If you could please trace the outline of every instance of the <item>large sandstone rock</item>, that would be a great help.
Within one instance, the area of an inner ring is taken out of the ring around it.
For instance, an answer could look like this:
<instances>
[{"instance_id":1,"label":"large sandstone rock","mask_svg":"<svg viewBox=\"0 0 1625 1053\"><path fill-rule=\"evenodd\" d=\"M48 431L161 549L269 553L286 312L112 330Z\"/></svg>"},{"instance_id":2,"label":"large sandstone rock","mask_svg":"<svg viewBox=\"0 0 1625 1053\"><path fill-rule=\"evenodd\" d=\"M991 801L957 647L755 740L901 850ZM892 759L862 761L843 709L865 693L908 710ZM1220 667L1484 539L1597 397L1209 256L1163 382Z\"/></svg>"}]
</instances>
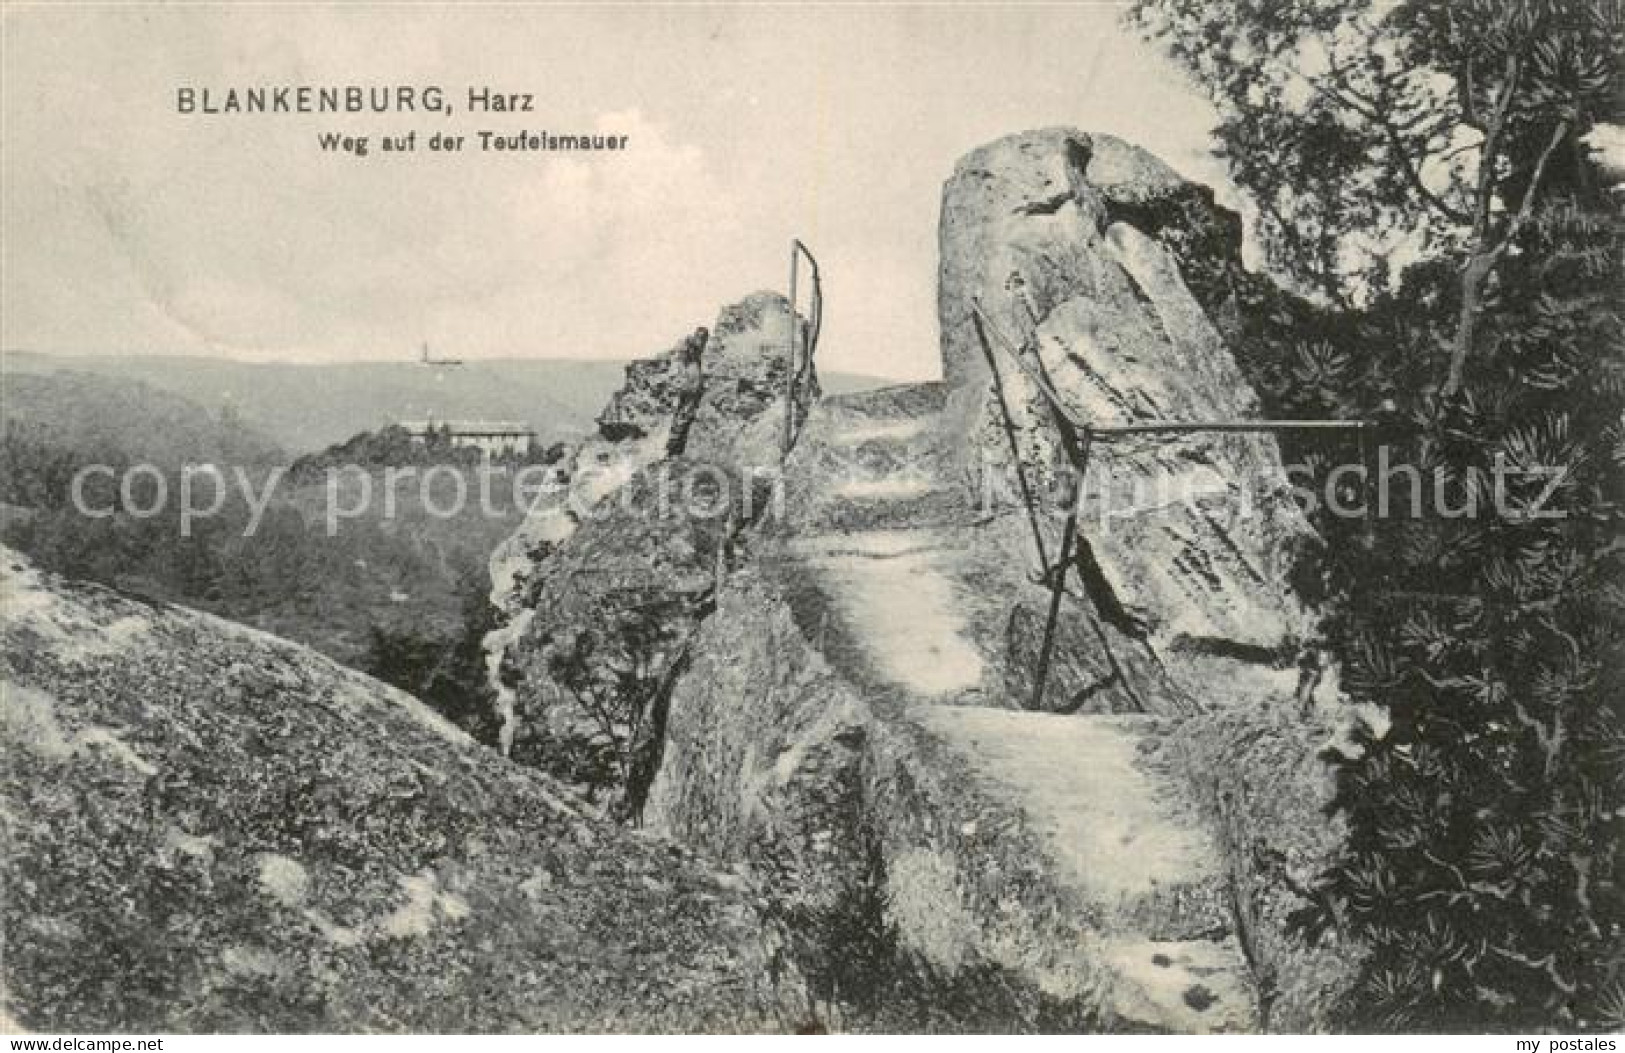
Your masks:
<instances>
[{"instance_id":1,"label":"large sandstone rock","mask_svg":"<svg viewBox=\"0 0 1625 1053\"><path fill-rule=\"evenodd\" d=\"M1258 402L1212 320L1239 265L1239 228L1235 216L1213 205L1211 191L1185 181L1155 158L1112 137L1054 129L1012 136L977 150L962 160L943 191L939 301L950 426L961 437L965 471L1008 480L1018 467L1041 494L1066 459L1038 385L1015 363L1007 343L1021 346L1076 419L1096 425L1166 421L1227 421L1258 417ZM1097 440L1091 448L1082 517L1097 607L1145 636L1181 688L1197 704L1231 702L1295 687L1297 654L1313 639L1317 619L1291 588L1292 571L1317 540L1295 503L1274 436L1194 434ZM994 331L984 332L972 315L979 302ZM1002 403L991 381L994 368L1002 378ZM1060 516L1052 511L1047 525L1053 539Z\"/></svg>"},{"instance_id":2,"label":"large sandstone rock","mask_svg":"<svg viewBox=\"0 0 1625 1053\"><path fill-rule=\"evenodd\" d=\"M765 466L776 464L778 458L790 321L788 302L777 292L760 291L722 309L711 328L702 357L704 391L695 425L682 452L691 457ZM614 394L598 419L601 437L611 440L666 433L678 401L679 367L675 347L659 355L628 364L625 385ZM815 372L813 387L804 392L796 410L798 418L805 415L807 403L817 395Z\"/></svg>"},{"instance_id":3,"label":"large sandstone rock","mask_svg":"<svg viewBox=\"0 0 1625 1053\"><path fill-rule=\"evenodd\" d=\"M735 405L696 430L724 436L717 455L637 466L603 492L595 521L574 523L529 567L501 668L510 676L517 756L546 765L570 755L571 688L560 671L584 627L621 625L636 610L659 611L654 648L600 666L637 673L626 682L647 714L622 733L640 768L626 801L649 827L749 865L825 1018L838 1026L892 1029L1248 1031L1272 1025L1322 1027L1345 974L1294 949L1283 933L1289 896L1255 860L1253 838L1284 838L1284 815L1251 824L1227 802L1266 793L1313 808L1328 788L1295 703L1296 655L1315 619L1287 585L1294 551L1315 541L1289 497L1274 440L1253 436L1096 444L1081 574L1068 578L1045 697L1033 696L1049 590L1035 571L1035 529L1053 559L1062 520L1048 507L1031 523L1012 486L988 499L981 473L1018 464L1034 490L1055 475L1059 438L1036 389L1005 359L1008 434L970 308L977 301L1051 376L1069 410L1093 422L1249 416L1257 407L1213 320L1231 310L1240 246L1236 219L1151 156L1111 138L1061 130L1012 137L969 155L944 190L941 306L945 381L821 400L784 466L782 513L760 520L731 505L720 529L659 504L661 472L684 478L707 463L744 473ZM663 366L639 367L604 417L624 443L659 436ZM1324 856L1327 839L1289 839L1294 879ZM1247 763L1231 773L1198 747L1219 734Z\"/></svg>"},{"instance_id":4,"label":"large sandstone rock","mask_svg":"<svg viewBox=\"0 0 1625 1053\"><path fill-rule=\"evenodd\" d=\"M570 537L580 519L644 468L666 456L673 416L680 400L679 343L659 354L627 365L626 379L598 417L599 433L573 449L550 486L543 486L531 514L491 556L492 603L510 618L532 607L527 592L539 575L539 564ZM715 462L745 472L776 468L783 425L785 373L790 321L789 303L778 293L762 291L723 308L712 326L701 361L704 388L698 413L683 452L691 458ZM818 394L815 370L793 410L799 423Z\"/></svg>"},{"instance_id":5,"label":"large sandstone rock","mask_svg":"<svg viewBox=\"0 0 1625 1053\"><path fill-rule=\"evenodd\" d=\"M678 458L668 442L685 385L677 347L627 366L627 380L599 416L600 435L575 450L555 492L537 507L492 557L493 600L505 622L487 638L488 663L498 695L504 752L587 787L608 787L618 806L635 812L658 747L658 709L686 640L709 599L709 585L732 537L771 502L786 411L802 421L818 392L815 372L787 411L784 388L791 315L788 302L777 293L761 292L721 309L701 356L703 391ZM607 707L596 696L599 681Z\"/></svg>"},{"instance_id":6,"label":"large sandstone rock","mask_svg":"<svg viewBox=\"0 0 1625 1053\"><path fill-rule=\"evenodd\" d=\"M1231 278L1240 271L1240 218L1215 204L1211 189L1187 181L1154 156L1115 137L1061 128L1015 134L976 149L959 161L944 188L940 217L938 305L945 379L957 391L987 378L987 366L971 321L971 302L978 296L994 317L1015 324L1022 316L1007 284L1011 273L1020 274L1040 312L1077 295L1116 295L1097 286L1102 278L1099 242L1112 222L1126 221L1171 247L1207 310L1220 311L1228 297Z\"/></svg>"},{"instance_id":7,"label":"large sandstone rock","mask_svg":"<svg viewBox=\"0 0 1625 1053\"><path fill-rule=\"evenodd\" d=\"M749 555L718 580L714 613L698 625L690 665L666 701L664 750L644 811L650 825L750 863L766 882L773 914L794 920L797 953L818 996L854 1005L860 1024L928 1029L1243 1031L1271 1027L1322 1029L1351 975L1331 952L1303 950L1286 935L1292 891L1336 845L1335 830L1297 830L1331 789L1314 755L1327 730L1300 717L1295 659L1316 621L1288 584L1295 554L1316 541L1290 497L1274 439L1267 436L1201 436L1096 444L1082 530L1088 549L1064 596L1042 713L1029 711L1049 591L1036 577L1034 531L1014 485L988 487L983 473L1020 466L1030 489L1044 494L1060 460L1059 435L1037 390L998 344L990 367L971 309L976 302L1047 372L1069 412L1094 423L1249 418L1258 408L1213 319L1234 309L1230 288L1240 279L1237 219L1148 154L1108 137L1058 130L1010 137L967 156L944 189L940 299L945 381L825 400L785 466L785 515L738 539ZM1041 505L1035 527L1053 559L1061 515ZM1259 840L1280 845L1283 857L1260 863ZM990 381L1001 369L1010 427ZM1245 810L1264 795L1279 807Z\"/></svg>"},{"instance_id":8,"label":"large sandstone rock","mask_svg":"<svg viewBox=\"0 0 1625 1053\"><path fill-rule=\"evenodd\" d=\"M0 601L0 705L4 711L0 814L3 825L4 1018L13 1026L49 1032L399 1032L794 1029L805 1022L791 985L768 979L780 971L761 921L736 875L707 867L675 845L605 825L546 777L504 762L407 696L288 642L196 612L143 602L38 572L14 553L0 549L5 582Z\"/></svg>"},{"instance_id":9,"label":"large sandstone rock","mask_svg":"<svg viewBox=\"0 0 1625 1053\"><path fill-rule=\"evenodd\" d=\"M540 568L521 630L503 654L499 668L502 686L510 693L508 753L514 760L549 771L596 797L602 790L617 807L634 816L660 753L664 706L674 677L681 673L695 627L712 609L718 576L726 572L730 546L747 514L743 479L707 462L677 457L643 468L615 494L601 502Z\"/></svg>"}]
</instances>

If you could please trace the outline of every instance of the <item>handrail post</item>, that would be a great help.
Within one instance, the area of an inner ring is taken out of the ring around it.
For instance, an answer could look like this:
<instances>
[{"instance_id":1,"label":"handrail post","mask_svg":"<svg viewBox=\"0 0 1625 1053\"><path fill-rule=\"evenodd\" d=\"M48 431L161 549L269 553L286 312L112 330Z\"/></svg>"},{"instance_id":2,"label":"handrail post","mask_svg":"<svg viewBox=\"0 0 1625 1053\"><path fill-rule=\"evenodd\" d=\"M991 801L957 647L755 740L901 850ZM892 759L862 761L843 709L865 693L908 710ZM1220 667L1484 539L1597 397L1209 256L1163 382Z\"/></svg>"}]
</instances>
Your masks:
<instances>
[{"instance_id":1,"label":"handrail post","mask_svg":"<svg viewBox=\"0 0 1625 1053\"><path fill-rule=\"evenodd\" d=\"M808 263L811 281L811 314L808 333L802 347L802 356L809 364L815 350L821 324L822 304L821 282L817 260L806 246L797 238L792 238L790 247L789 306L790 333L787 352L785 390L786 406L781 438L781 466L795 440L794 413L797 395L798 381L805 368L798 365L797 348L801 330L797 313L798 282L800 261L803 256Z\"/></svg>"},{"instance_id":2,"label":"handrail post","mask_svg":"<svg viewBox=\"0 0 1625 1053\"><path fill-rule=\"evenodd\" d=\"M796 302L800 241L792 239L790 247L788 297L788 311L789 337L786 360L785 399L784 418L781 439L781 464L788 455L792 441L793 419L797 370L796 363L796 352L799 329Z\"/></svg>"},{"instance_id":3,"label":"handrail post","mask_svg":"<svg viewBox=\"0 0 1625 1053\"><path fill-rule=\"evenodd\" d=\"M998 366L997 358L988 337L981 312L977 309L972 316L984 357L988 364L1011 452L1012 463L1022 495L1039 562L1042 579L1048 579L1051 569L1034 498L1022 460L1022 453L1015 432L1015 424L1004 390L1002 373Z\"/></svg>"},{"instance_id":4,"label":"handrail post","mask_svg":"<svg viewBox=\"0 0 1625 1053\"><path fill-rule=\"evenodd\" d=\"M1062 599L1065 593L1067 572L1074 558L1074 550L1079 544L1078 523L1085 490L1090 448L1092 443L1092 433L1085 429L1075 451L1077 476L1074 490L1070 497L1070 503L1051 584L1052 590L1038 661L1032 698L1029 707L1033 711L1041 710L1052 656Z\"/></svg>"},{"instance_id":5,"label":"handrail post","mask_svg":"<svg viewBox=\"0 0 1625 1053\"><path fill-rule=\"evenodd\" d=\"M1078 514L1084 491L1091 448L1095 440L1136 435L1210 433L1272 433L1325 430L1356 432L1361 441L1363 462L1367 437L1378 424L1372 420L1261 420L1159 421L1101 425L1082 420L1067 408L1043 371L1041 362L1036 369L1024 359L1022 349L988 316L978 297L972 299L972 312L1002 404L1002 384L985 335L991 333L1029 381L1033 383L1048 406L1066 452L1077 473L1077 492L1063 530L1060 553L1052 567L1051 594L1029 708L1041 710L1048 676L1067 573L1073 562L1073 548L1087 544L1077 530Z\"/></svg>"}]
</instances>

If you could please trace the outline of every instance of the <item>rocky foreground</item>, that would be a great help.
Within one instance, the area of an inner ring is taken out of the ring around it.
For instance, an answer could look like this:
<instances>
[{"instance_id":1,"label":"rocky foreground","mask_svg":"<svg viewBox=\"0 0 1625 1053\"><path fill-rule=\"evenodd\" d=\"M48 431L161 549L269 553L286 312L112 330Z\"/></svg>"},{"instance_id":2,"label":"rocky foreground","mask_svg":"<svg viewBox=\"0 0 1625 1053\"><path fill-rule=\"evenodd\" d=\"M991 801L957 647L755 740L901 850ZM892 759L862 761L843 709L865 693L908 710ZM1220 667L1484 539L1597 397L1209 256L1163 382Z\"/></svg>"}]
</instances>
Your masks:
<instances>
[{"instance_id":1,"label":"rocky foreground","mask_svg":"<svg viewBox=\"0 0 1625 1053\"><path fill-rule=\"evenodd\" d=\"M293 644L193 611L153 604L41 573L11 551L1 549L0 663L5 768L0 774L6 1015L21 1029L84 1032L450 1032L792 1030L807 1023L742 881L671 843L594 820L544 775L502 761L409 697Z\"/></svg>"}]
</instances>

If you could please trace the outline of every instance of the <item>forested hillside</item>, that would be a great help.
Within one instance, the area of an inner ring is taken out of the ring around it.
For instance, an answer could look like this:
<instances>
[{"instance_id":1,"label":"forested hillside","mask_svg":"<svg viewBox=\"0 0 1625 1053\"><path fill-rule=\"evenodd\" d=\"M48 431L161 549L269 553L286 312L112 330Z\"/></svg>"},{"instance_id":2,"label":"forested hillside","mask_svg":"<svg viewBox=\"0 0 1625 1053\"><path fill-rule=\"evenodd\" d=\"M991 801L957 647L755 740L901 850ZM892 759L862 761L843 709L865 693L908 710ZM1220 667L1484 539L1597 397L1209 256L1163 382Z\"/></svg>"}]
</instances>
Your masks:
<instances>
[{"instance_id":1,"label":"forested hillside","mask_svg":"<svg viewBox=\"0 0 1625 1053\"><path fill-rule=\"evenodd\" d=\"M367 434L288 466L280 450L229 413L214 416L188 400L140 384L78 374L7 377L0 443L0 538L53 571L216 613L309 645L424 697L477 736L489 737L477 639L486 630L486 558L520 518L511 497L485 505L457 494L477 494L477 454L413 443L401 433ZM429 480L404 478L386 503L383 470L408 464L448 468ZM85 467L97 470L83 479L76 508L72 481ZM187 485L195 514L183 520L182 493ZM198 465L217 465L220 475L198 471ZM332 508L345 512L328 525Z\"/></svg>"},{"instance_id":2,"label":"forested hillside","mask_svg":"<svg viewBox=\"0 0 1625 1053\"><path fill-rule=\"evenodd\" d=\"M96 375L125 386L132 381L185 399L214 413L227 407L294 455L314 452L360 432L406 419L508 419L528 422L545 443L574 438L591 429L593 417L623 380L624 363L616 360L522 359L479 360L448 367L426 366L413 361L316 364L236 361L212 358L151 355L61 355L12 350L3 354L3 371L8 379L68 372ZM836 374L824 377L825 389L837 391L876 386L880 381L870 377Z\"/></svg>"}]
</instances>

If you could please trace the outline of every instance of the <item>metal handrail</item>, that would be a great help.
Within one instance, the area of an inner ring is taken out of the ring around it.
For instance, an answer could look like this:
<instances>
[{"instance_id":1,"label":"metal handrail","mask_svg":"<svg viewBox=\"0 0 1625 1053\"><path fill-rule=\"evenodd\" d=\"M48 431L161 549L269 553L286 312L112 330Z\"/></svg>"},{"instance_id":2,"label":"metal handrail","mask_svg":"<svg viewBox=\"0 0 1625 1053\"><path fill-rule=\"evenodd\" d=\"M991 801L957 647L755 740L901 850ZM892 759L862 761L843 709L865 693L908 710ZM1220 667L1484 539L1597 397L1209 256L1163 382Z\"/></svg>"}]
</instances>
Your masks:
<instances>
[{"instance_id":1,"label":"metal handrail","mask_svg":"<svg viewBox=\"0 0 1625 1053\"><path fill-rule=\"evenodd\" d=\"M781 459L787 457L796 437L795 409L798 389L810 374L821 328L823 304L820 273L817 260L800 239L791 240L788 300L790 329L786 362L785 415L781 440ZM797 315L798 280L800 261L804 256L809 266L811 285L805 352L798 364L797 347L802 328Z\"/></svg>"},{"instance_id":2,"label":"metal handrail","mask_svg":"<svg viewBox=\"0 0 1625 1053\"><path fill-rule=\"evenodd\" d=\"M989 317L978 297L971 301L980 334L992 333L1012 360L1040 391L1062 436L1062 444L1077 475L1076 491L1064 526L1060 550L1053 564L1044 563L1050 574L1051 596L1030 709L1041 709L1068 567L1072 565L1073 550L1086 544L1076 527L1084 492L1089 455L1094 440L1141 434L1276 432L1292 430L1338 430L1358 432L1362 437L1378 423L1370 420L1233 420L1200 422L1141 422L1116 425L1095 425L1079 417L1066 406L1042 370L1028 363L1024 351ZM999 371L994 367L991 374L1007 424L1013 426ZM1034 520L1035 536L1039 546L1040 560L1044 560L1043 544ZM984 344L991 366L991 349ZM1028 492L1023 478L1024 495Z\"/></svg>"},{"instance_id":3,"label":"metal handrail","mask_svg":"<svg viewBox=\"0 0 1625 1053\"><path fill-rule=\"evenodd\" d=\"M1051 569L1033 494L1022 459L1022 453L1008 402L1005 396L1002 373L993 349L982 329L989 324L980 310L978 302L974 321L978 329L979 343L993 381L994 392L998 401L1017 479L1027 511L1027 516L1040 566L1041 575L1047 579Z\"/></svg>"},{"instance_id":4,"label":"metal handrail","mask_svg":"<svg viewBox=\"0 0 1625 1053\"><path fill-rule=\"evenodd\" d=\"M1212 432L1221 433L1272 432L1286 430L1348 430L1359 431L1378 427L1377 422L1366 420L1285 419L1182 422L1168 421L1136 422L1114 425L1099 425L1083 420L1067 407L1048 379L1030 366L1016 344L989 316L978 298L973 298L973 312L1004 347L1007 353L1045 397L1050 409L1063 417L1080 432L1088 431L1095 438L1154 433L1179 433Z\"/></svg>"}]
</instances>

